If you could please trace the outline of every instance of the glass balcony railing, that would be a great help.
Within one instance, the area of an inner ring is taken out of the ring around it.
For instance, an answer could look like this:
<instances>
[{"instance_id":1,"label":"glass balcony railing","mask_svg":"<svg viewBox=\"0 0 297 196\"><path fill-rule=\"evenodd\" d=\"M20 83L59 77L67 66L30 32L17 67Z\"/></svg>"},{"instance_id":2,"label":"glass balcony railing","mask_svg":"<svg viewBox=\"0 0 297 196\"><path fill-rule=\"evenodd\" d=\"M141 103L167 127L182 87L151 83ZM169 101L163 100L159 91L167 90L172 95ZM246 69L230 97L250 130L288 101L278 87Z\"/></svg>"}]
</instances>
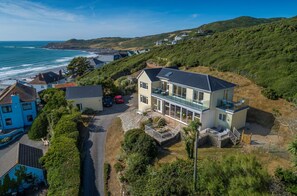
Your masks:
<instances>
[{"instance_id":1,"label":"glass balcony railing","mask_svg":"<svg viewBox=\"0 0 297 196\"><path fill-rule=\"evenodd\" d=\"M196 110L202 111L207 109L209 108L204 106L200 103L195 102L192 100L188 99L172 95L170 95L168 91L163 90L160 88L152 88L152 95L158 98L162 99L175 103L175 104L187 107L192 108Z\"/></svg>"},{"instance_id":2,"label":"glass balcony railing","mask_svg":"<svg viewBox=\"0 0 297 196\"><path fill-rule=\"evenodd\" d=\"M248 107L249 100L248 99L240 98L235 98L234 101L230 101L225 99L222 99L218 101L217 107L221 109L232 111L232 112L240 110Z\"/></svg>"}]
</instances>

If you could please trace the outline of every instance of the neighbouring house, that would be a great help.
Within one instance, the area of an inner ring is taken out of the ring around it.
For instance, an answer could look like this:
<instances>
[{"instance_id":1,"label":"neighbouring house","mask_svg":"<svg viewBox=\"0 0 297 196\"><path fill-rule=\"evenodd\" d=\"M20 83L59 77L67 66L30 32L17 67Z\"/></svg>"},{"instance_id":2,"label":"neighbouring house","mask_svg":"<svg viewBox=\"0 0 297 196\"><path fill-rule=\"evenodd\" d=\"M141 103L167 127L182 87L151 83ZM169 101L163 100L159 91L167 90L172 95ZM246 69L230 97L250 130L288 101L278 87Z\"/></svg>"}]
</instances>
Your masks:
<instances>
[{"instance_id":1,"label":"neighbouring house","mask_svg":"<svg viewBox=\"0 0 297 196\"><path fill-rule=\"evenodd\" d=\"M127 52L125 56L124 53L120 53L119 51L115 51L111 50L113 51L107 51L98 53L98 55L96 59L99 61L104 62L106 64L111 62L117 60L126 56L128 56L128 54Z\"/></svg>"},{"instance_id":2,"label":"neighbouring house","mask_svg":"<svg viewBox=\"0 0 297 196\"><path fill-rule=\"evenodd\" d=\"M62 70L60 70L58 74L51 71L43 73L40 73L34 77L34 79L28 83L38 91L36 92L40 92L49 88L53 88L55 85L56 84L61 84L66 82L66 80L64 76L62 74Z\"/></svg>"},{"instance_id":3,"label":"neighbouring house","mask_svg":"<svg viewBox=\"0 0 297 196\"><path fill-rule=\"evenodd\" d=\"M95 57L90 57L92 58L88 58L89 63L90 61L90 66L92 66L92 68L96 68L95 69L100 67L106 64L107 63L100 60Z\"/></svg>"},{"instance_id":4,"label":"neighbouring house","mask_svg":"<svg viewBox=\"0 0 297 196\"><path fill-rule=\"evenodd\" d=\"M66 91L66 88L70 87L74 87L78 85L74 82L68 82L66 83L60 84L56 84L54 87L54 88L59 89L65 91Z\"/></svg>"},{"instance_id":5,"label":"neighbouring house","mask_svg":"<svg viewBox=\"0 0 297 196\"><path fill-rule=\"evenodd\" d=\"M179 41L183 39L181 36L175 36L174 41Z\"/></svg>"},{"instance_id":6,"label":"neighbouring house","mask_svg":"<svg viewBox=\"0 0 297 196\"><path fill-rule=\"evenodd\" d=\"M156 41L155 44L157 46L159 46L163 44L163 40L158 40L160 41Z\"/></svg>"},{"instance_id":7,"label":"neighbouring house","mask_svg":"<svg viewBox=\"0 0 297 196\"><path fill-rule=\"evenodd\" d=\"M145 69L138 75L138 108L140 112L144 112L152 110L186 125L191 121L198 119L202 124L202 129L210 128L233 129L233 127L237 129L244 127L245 125L248 107L247 100L243 99L234 100L234 88L236 85L209 75L182 71L170 68L154 68L152 69Z\"/></svg>"},{"instance_id":8,"label":"neighbouring house","mask_svg":"<svg viewBox=\"0 0 297 196\"><path fill-rule=\"evenodd\" d=\"M45 183L44 170L42 166L39 162L39 160L43 155L43 150L30 146L23 144L19 143L11 149L0 158L0 183L5 184L4 179L7 174L11 180L17 180L21 181L18 190L22 190L31 186L35 186L41 183ZM22 179L18 179L18 175L16 175L16 171L20 171L20 170L24 172L22 176Z\"/></svg>"},{"instance_id":9,"label":"neighbouring house","mask_svg":"<svg viewBox=\"0 0 297 196\"><path fill-rule=\"evenodd\" d=\"M79 111L83 111L87 109L91 109L95 111L102 111L103 109L103 105L102 101L103 95L102 86L100 85L96 85L92 86L82 86L72 87L66 88L66 100L71 101L73 105L79 109Z\"/></svg>"},{"instance_id":10,"label":"neighbouring house","mask_svg":"<svg viewBox=\"0 0 297 196\"><path fill-rule=\"evenodd\" d=\"M26 126L30 126L37 115L36 102L38 100L38 96L36 92L36 89L32 87L26 86L18 82L13 85L3 90L0 94L0 130L14 129L18 128L22 128Z\"/></svg>"}]
</instances>

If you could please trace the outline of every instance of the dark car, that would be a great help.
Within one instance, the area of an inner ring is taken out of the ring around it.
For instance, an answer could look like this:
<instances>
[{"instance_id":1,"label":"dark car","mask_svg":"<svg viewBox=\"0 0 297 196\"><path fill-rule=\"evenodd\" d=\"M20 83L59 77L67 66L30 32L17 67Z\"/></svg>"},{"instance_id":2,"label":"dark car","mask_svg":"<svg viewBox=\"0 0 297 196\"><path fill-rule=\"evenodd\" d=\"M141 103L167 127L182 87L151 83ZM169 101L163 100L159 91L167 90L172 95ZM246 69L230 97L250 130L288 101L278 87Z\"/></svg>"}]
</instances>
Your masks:
<instances>
[{"instance_id":1,"label":"dark car","mask_svg":"<svg viewBox=\"0 0 297 196\"><path fill-rule=\"evenodd\" d=\"M117 104L123 104L124 102L124 100L122 96L120 95L116 95L114 98L114 102Z\"/></svg>"},{"instance_id":2,"label":"dark car","mask_svg":"<svg viewBox=\"0 0 297 196\"><path fill-rule=\"evenodd\" d=\"M103 97L103 106L106 107L111 107L113 105L113 101L112 98L107 96L108 97Z\"/></svg>"}]
</instances>

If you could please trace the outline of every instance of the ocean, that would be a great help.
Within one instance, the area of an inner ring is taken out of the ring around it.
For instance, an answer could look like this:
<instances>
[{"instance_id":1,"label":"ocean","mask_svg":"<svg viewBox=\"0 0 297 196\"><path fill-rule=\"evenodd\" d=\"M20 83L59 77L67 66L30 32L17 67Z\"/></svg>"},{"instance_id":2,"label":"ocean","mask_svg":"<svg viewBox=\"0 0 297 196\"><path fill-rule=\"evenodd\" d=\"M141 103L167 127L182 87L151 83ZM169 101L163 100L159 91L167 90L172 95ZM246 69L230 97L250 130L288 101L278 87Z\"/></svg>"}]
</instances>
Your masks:
<instances>
[{"instance_id":1,"label":"ocean","mask_svg":"<svg viewBox=\"0 0 297 196\"><path fill-rule=\"evenodd\" d=\"M23 42L0 41L0 80L8 79L10 78L15 79L19 79L34 75L47 70L52 70L64 67L75 57L79 56L83 56L87 57L94 56L94 54L88 52L75 50L59 50L41 48L49 42L43 41L31 41Z\"/></svg>"}]
</instances>

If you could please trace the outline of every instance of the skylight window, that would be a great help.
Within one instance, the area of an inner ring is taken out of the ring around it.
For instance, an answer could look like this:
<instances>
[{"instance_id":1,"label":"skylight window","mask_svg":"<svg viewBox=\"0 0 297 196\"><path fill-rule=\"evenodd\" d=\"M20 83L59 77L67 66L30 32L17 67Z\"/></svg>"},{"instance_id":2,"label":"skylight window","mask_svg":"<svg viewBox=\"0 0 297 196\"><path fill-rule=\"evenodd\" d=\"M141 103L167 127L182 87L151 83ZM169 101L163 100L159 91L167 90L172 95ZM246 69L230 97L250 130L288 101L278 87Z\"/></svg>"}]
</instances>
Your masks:
<instances>
[{"instance_id":1,"label":"skylight window","mask_svg":"<svg viewBox=\"0 0 297 196\"><path fill-rule=\"evenodd\" d=\"M168 76L172 75L172 72L169 72L165 74L166 77L170 77Z\"/></svg>"}]
</instances>

